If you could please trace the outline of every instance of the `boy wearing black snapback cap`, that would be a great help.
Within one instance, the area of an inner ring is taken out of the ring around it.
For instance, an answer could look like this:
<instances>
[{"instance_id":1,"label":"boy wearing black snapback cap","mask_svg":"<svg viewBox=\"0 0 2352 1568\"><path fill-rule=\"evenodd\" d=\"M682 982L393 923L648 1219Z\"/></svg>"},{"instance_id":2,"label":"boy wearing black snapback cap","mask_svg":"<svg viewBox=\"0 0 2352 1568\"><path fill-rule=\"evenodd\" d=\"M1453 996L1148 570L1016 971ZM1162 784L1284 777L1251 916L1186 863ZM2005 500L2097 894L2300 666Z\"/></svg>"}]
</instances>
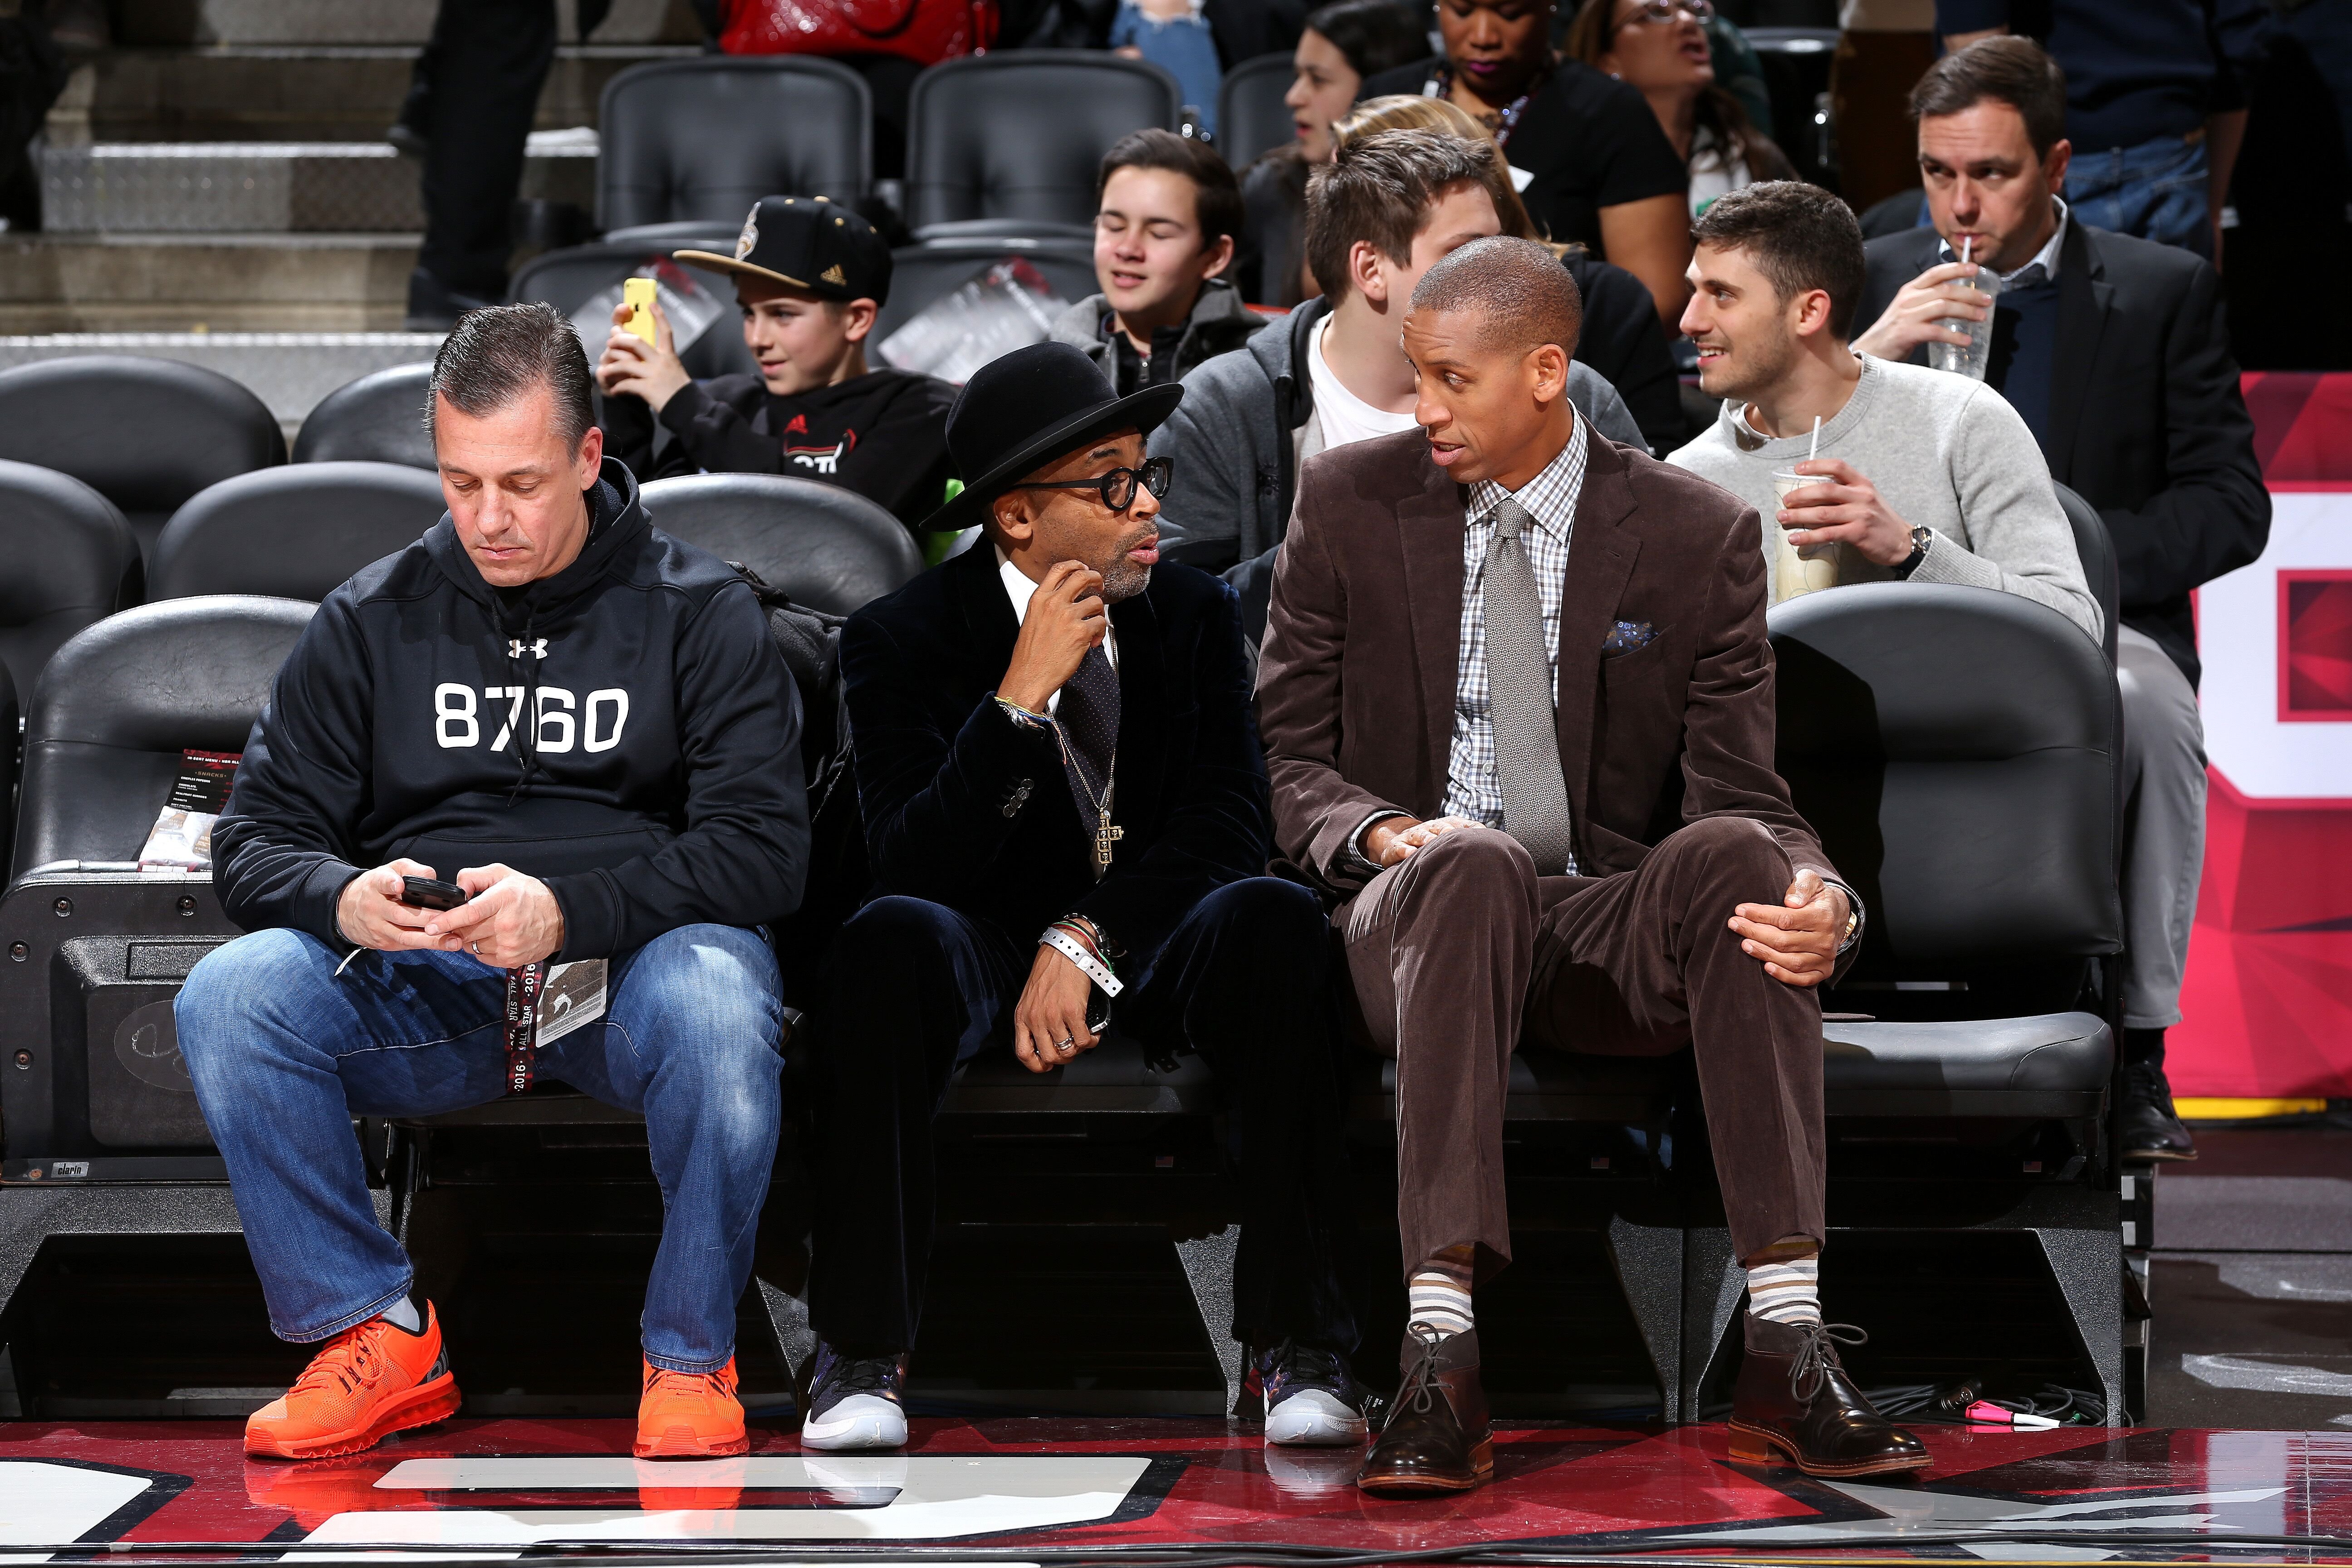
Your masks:
<instances>
[{"instance_id":1,"label":"boy wearing black snapback cap","mask_svg":"<svg viewBox=\"0 0 2352 1568\"><path fill-rule=\"evenodd\" d=\"M693 250L677 252L677 259L735 275L746 340L761 372L693 380L677 356L667 315L655 306L657 337L652 344L619 328L628 316L624 305L597 368L607 448L644 479L695 471L782 473L839 485L876 500L912 528L940 504L951 471L945 443L945 422L956 388L933 377L868 364L865 344L889 287L892 262L887 244L866 218L824 198L771 196L752 208L731 257ZM677 437L656 466L653 450L656 417Z\"/></svg>"}]
</instances>

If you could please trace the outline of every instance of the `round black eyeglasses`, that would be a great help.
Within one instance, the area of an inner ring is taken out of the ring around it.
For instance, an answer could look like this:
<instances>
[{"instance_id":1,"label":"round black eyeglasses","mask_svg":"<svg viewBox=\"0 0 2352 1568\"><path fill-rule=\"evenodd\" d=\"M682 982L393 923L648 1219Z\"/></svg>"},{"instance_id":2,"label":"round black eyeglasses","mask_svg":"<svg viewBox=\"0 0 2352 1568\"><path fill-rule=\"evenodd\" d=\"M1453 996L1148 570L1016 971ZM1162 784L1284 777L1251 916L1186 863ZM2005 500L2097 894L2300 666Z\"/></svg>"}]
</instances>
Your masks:
<instances>
[{"instance_id":1,"label":"round black eyeglasses","mask_svg":"<svg viewBox=\"0 0 2352 1568\"><path fill-rule=\"evenodd\" d=\"M1147 459L1140 468L1117 468L1101 476L1084 479L1020 483L1007 488L1017 489L1094 489L1099 494L1106 508L1114 513L1126 511L1133 502L1139 483L1156 500L1165 499L1172 475L1172 458L1163 456Z\"/></svg>"}]
</instances>

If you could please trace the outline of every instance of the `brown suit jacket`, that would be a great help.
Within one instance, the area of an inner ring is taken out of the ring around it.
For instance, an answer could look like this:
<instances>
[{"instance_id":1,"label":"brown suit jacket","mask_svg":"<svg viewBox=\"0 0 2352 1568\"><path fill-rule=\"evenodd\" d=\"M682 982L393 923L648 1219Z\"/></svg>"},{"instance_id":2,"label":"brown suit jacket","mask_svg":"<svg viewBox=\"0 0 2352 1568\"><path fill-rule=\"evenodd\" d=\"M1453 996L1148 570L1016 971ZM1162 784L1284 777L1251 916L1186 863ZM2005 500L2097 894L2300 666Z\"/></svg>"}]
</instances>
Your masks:
<instances>
[{"instance_id":1,"label":"brown suit jacket","mask_svg":"<svg viewBox=\"0 0 2352 1568\"><path fill-rule=\"evenodd\" d=\"M1578 421L1590 455L1573 525L1559 631L1557 728L1580 869L1590 877L1632 870L1667 833L1704 816L1739 816L1763 823L1797 868L1836 876L1775 770L1774 664L1765 630L1766 585L1758 513L1716 485L1598 436ZM1297 510L1277 563L1258 689L1278 852L1338 891L1353 891L1365 879L1348 854L1350 837L1372 814L1399 809L1423 820L1442 814L1454 715L1464 574L1465 490L1433 462L1418 430L1346 446L1311 459L1302 474ZM1603 643L1617 621L1646 624L1655 636L1634 651L1604 656Z\"/></svg>"}]
</instances>

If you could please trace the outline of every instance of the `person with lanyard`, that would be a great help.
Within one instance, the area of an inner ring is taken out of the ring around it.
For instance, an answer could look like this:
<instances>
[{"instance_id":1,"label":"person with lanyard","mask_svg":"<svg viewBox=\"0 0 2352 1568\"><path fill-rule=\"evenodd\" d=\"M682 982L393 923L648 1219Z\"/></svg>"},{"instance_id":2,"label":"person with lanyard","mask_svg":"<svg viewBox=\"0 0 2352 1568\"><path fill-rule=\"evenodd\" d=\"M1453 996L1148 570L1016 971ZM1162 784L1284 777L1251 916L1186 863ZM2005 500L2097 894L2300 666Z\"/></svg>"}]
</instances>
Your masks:
<instances>
[{"instance_id":1,"label":"person with lanyard","mask_svg":"<svg viewBox=\"0 0 2352 1568\"><path fill-rule=\"evenodd\" d=\"M1349 1444L1365 1436L1362 1401L1345 1367L1357 1335L1335 1271L1335 1221L1347 1211L1346 1174L1324 910L1312 889L1268 875L1268 784L1255 731L1235 593L1208 574L1159 560L1160 510L1171 464L1145 456L1144 440L1185 395L1181 385L1156 385L1122 398L1076 346L1047 342L1003 356L977 371L950 412L947 439L965 488L929 523L934 531L982 526L985 540L849 618L840 647L874 892L841 931L821 1034L811 1320L819 1339L798 1398L804 1450L890 1448L908 1440L903 1393L924 1299L936 1188L931 1121L960 1067L984 1053L1009 1054L1034 1074L1068 1068L1102 1043L1109 1022L1161 1062L1194 1051L1210 1062L1237 1134L1243 1214L1234 1326L1273 1444Z\"/></svg>"},{"instance_id":2,"label":"person with lanyard","mask_svg":"<svg viewBox=\"0 0 2352 1568\"><path fill-rule=\"evenodd\" d=\"M1554 241L1580 244L1643 280L1670 336L1688 292L1683 275L1690 257L1685 167L1640 90L1577 59L1558 58L1550 45L1555 0L1440 0L1436 12L1443 55L1366 79L1359 91L1364 99L1403 91L1446 98L1481 121L1508 160L1528 211Z\"/></svg>"}]
</instances>

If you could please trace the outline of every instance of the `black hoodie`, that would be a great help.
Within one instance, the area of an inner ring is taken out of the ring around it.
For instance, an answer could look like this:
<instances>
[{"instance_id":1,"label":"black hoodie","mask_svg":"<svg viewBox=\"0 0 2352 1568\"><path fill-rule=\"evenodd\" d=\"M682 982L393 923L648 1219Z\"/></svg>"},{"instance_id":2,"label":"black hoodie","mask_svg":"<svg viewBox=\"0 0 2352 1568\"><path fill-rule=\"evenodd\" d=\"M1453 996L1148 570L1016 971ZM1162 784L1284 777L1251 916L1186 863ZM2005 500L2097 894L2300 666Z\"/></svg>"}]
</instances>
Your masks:
<instances>
[{"instance_id":1,"label":"black hoodie","mask_svg":"<svg viewBox=\"0 0 2352 1568\"><path fill-rule=\"evenodd\" d=\"M797 696L751 591L725 563L653 530L626 467L608 458L589 500L591 535L570 567L519 590L495 590L482 580L446 515L414 545L365 569L327 596L278 676L214 835L215 880L228 915L244 928L291 927L345 948L333 916L342 889L362 869L405 856L451 879L461 868L501 863L547 882L564 915L563 961L621 954L683 924L708 922L749 927L785 917L800 901L809 850Z\"/></svg>"}]
</instances>

